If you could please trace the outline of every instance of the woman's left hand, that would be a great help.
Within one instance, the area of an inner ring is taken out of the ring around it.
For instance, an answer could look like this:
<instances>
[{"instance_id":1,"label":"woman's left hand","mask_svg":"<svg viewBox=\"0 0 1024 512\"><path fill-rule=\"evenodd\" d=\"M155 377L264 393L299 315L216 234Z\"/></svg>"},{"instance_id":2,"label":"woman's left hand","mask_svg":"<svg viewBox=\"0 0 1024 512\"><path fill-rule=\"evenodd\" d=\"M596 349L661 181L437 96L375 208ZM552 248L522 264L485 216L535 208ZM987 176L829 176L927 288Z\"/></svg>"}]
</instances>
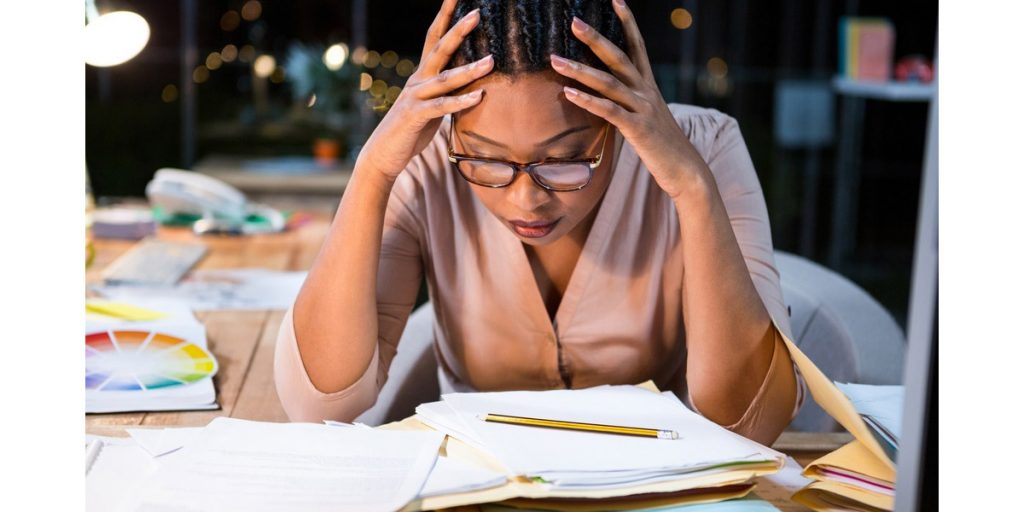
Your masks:
<instances>
[{"instance_id":1,"label":"woman's left hand","mask_svg":"<svg viewBox=\"0 0 1024 512\"><path fill-rule=\"evenodd\" d=\"M574 35L591 49L613 73L609 73L556 55L551 56L552 67L558 73L581 83L604 96L594 96L570 87L564 87L565 96L569 101L614 125L631 144L660 187L673 199L678 199L695 177L707 177L706 165L672 115L655 82L644 43L632 13L623 0L610 0L622 23L628 45L629 55L580 19L574 18L572 28Z\"/></svg>"}]
</instances>

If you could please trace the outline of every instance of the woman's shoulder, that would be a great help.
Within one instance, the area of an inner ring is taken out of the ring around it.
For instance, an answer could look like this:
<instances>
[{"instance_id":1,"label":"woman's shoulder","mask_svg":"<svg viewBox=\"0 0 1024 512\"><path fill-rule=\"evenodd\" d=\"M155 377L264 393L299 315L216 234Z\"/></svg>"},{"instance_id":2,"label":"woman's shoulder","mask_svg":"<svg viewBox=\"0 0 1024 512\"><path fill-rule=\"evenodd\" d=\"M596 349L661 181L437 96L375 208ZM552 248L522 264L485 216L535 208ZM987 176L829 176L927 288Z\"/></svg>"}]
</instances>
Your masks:
<instances>
[{"instance_id":1,"label":"woman's shoulder","mask_svg":"<svg viewBox=\"0 0 1024 512\"><path fill-rule=\"evenodd\" d=\"M737 123L735 118L716 109L687 104L675 103L668 103L668 107L676 121L688 137L696 146L700 147L706 144L713 144L724 131L736 128Z\"/></svg>"},{"instance_id":2,"label":"woman's shoulder","mask_svg":"<svg viewBox=\"0 0 1024 512\"><path fill-rule=\"evenodd\" d=\"M708 162L723 153L745 144L737 120L733 117L716 109L687 104L669 103L668 107L676 121L698 153Z\"/></svg>"}]
</instances>

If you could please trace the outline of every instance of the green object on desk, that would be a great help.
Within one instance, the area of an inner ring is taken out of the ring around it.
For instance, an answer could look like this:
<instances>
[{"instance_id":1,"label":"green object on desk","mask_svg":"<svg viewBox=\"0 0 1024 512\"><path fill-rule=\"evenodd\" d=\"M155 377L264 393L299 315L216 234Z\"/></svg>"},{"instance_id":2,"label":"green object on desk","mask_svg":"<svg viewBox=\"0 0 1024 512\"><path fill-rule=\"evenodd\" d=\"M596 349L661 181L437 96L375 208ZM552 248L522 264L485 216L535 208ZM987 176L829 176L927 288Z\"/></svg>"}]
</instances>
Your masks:
<instances>
[{"instance_id":1,"label":"green object on desk","mask_svg":"<svg viewBox=\"0 0 1024 512\"><path fill-rule=\"evenodd\" d=\"M154 217L161 225L173 227L190 227L197 221L203 218L203 215L189 213L171 212L165 211L161 206L153 206L152 210ZM248 225L261 226L270 225L270 220L264 216L254 213L245 216L244 223ZM282 212L286 222L291 216L293 212Z\"/></svg>"},{"instance_id":2,"label":"green object on desk","mask_svg":"<svg viewBox=\"0 0 1024 512\"><path fill-rule=\"evenodd\" d=\"M196 214L169 212L165 211L161 206L152 206L153 217L162 225L176 227L190 227L198 220L203 216Z\"/></svg>"}]
</instances>

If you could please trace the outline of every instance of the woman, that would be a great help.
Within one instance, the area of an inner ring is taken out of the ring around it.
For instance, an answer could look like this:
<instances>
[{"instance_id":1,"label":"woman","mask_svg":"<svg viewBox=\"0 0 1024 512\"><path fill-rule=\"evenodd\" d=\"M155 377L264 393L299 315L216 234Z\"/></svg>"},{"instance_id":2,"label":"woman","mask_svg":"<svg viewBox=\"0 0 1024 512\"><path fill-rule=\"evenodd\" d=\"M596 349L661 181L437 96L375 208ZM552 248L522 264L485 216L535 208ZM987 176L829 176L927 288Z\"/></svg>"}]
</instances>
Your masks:
<instances>
[{"instance_id":1,"label":"woman","mask_svg":"<svg viewBox=\"0 0 1024 512\"><path fill-rule=\"evenodd\" d=\"M787 425L802 400L801 384L779 334L790 329L773 260L767 213L759 183L735 121L717 111L665 103L655 85L644 44L629 8L620 0L550 2L445 0L427 35L419 67L361 151L330 232L295 303L282 324L275 362L277 390L292 420L352 419L375 403L424 274L437 320L434 331L443 391L573 388L654 380L661 389L672 390L700 414L747 437L769 445Z\"/></svg>"}]
</instances>

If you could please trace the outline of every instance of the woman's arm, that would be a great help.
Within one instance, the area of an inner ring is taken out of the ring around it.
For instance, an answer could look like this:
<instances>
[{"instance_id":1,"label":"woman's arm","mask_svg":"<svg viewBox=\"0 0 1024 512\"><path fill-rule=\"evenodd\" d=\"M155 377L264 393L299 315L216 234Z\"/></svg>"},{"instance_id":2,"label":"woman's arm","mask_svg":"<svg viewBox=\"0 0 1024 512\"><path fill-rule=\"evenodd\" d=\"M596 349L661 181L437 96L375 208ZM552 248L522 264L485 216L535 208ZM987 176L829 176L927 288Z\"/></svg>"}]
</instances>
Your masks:
<instances>
[{"instance_id":1,"label":"woman's arm","mask_svg":"<svg viewBox=\"0 0 1024 512\"><path fill-rule=\"evenodd\" d=\"M377 304L376 293L384 218L392 183L384 174L366 165L357 164L326 239L296 300L293 310L294 333L306 372L315 388L325 393L335 392L349 387L361 377L368 367L378 339Z\"/></svg>"},{"instance_id":2,"label":"woman's arm","mask_svg":"<svg viewBox=\"0 0 1024 512\"><path fill-rule=\"evenodd\" d=\"M454 51L479 22L479 10L474 10L451 26L455 0L445 0L427 34L419 69L410 76L404 89L363 146L329 233L282 328L275 357L275 379L283 406L293 419L331 412L349 416L371 406L386 376L387 368L418 289L421 271L414 218L406 203L416 196L416 186L404 171L409 165L424 165L418 157L435 136L443 116L471 107L480 101L482 90L454 96L449 94L492 71L493 61L489 58L444 71ZM392 190L404 184L409 185L400 198L392 197ZM331 401L332 407L318 407Z\"/></svg>"},{"instance_id":3,"label":"woman's arm","mask_svg":"<svg viewBox=\"0 0 1024 512\"><path fill-rule=\"evenodd\" d=\"M796 378L786 350L778 337L762 297L774 301L770 276L753 276L764 269L749 265L756 259L772 260L767 214L753 167L733 120L730 132L717 133L714 153L706 163L678 124L657 87L642 37L629 6L619 0L612 4L624 27L628 49L619 48L580 19L573 19L572 32L608 66L610 73L568 59L552 56L552 69L589 87L596 95L565 86L565 95L568 101L612 123L631 144L660 188L674 201L679 217L685 268L682 297L688 352L687 381L694 406L711 419L762 442L772 442L790 420L796 398ZM719 191L716 176L731 173L740 180L724 183L753 185L738 191ZM759 244L759 248L750 252L751 244ZM776 273L773 289L778 290ZM766 293L759 295L758 285Z\"/></svg>"},{"instance_id":4,"label":"woman's arm","mask_svg":"<svg viewBox=\"0 0 1024 512\"><path fill-rule=\"evenodd\" d=\"M797 395L797 385L792 363L766 306L765 300L781 299L777 273L774 268L770 232L763 196L736 121L721 115L725 122L715 133L715 144L706 161L695 151L681 164L690 178L674 199L679 220L685 272L683 287L683 313L687 336L687 381L692 403L702 414L723 425L734 425L753 414L759 416L755 425L745 421L743 434L761 440L774 440L790 421ZM729 188L720 191L715 174ZM759 290L754 281L760 279L763 290Z\"/></svg>"}]
</instances>

